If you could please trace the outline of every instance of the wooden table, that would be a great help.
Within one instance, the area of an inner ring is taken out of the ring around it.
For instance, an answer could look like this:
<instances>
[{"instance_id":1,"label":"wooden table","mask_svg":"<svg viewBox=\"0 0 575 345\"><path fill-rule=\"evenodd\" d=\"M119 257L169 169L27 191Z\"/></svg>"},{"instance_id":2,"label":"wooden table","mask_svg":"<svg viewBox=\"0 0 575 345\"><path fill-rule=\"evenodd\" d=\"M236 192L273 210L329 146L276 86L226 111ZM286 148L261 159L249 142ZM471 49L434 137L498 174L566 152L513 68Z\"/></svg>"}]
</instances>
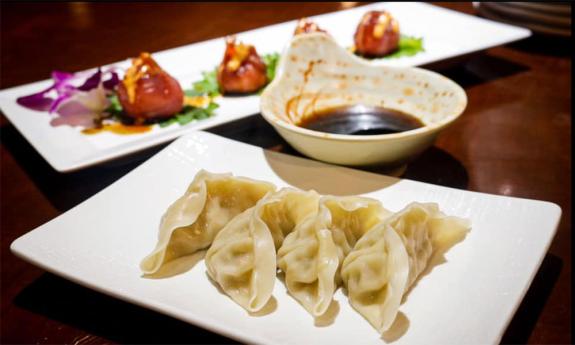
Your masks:
<instances>
[{"instance_id":1,"label":"wooden table","mask_svg":"<svg viewBox=\"0 0 575 345\"><path fill-rule=\"evenodd\" d=\"M442 72L462 85L468 94L469 104L462 118L442 134L436 144L409 166L404 176L410 179L474 191L550 201L558 204L564 209L560 227L540 270L504 337L504 343L571 343L571 97L571 59L567 52L572 42L536 38L511 46L496 48ZM43 160L11 124L2 115L0 119L1 147L1 343L222 343L230 340L165 316L110 298L47 273L15 257L8 249L14 239L59 215L96 193L134 168L161 148L149 150L122 164L96 167L69 174L58 174ZM29 4L1 3L1 89L46 78L53 69L73 71L122 60L143 51L157 51L297 18L362 5L355 3L275 4L106 4L84 3ZM263 147L294 153L258 114L230 125L213 128L211 132ZM470 3L442 5L473 14Z\"/></svg>"}]
</instances>

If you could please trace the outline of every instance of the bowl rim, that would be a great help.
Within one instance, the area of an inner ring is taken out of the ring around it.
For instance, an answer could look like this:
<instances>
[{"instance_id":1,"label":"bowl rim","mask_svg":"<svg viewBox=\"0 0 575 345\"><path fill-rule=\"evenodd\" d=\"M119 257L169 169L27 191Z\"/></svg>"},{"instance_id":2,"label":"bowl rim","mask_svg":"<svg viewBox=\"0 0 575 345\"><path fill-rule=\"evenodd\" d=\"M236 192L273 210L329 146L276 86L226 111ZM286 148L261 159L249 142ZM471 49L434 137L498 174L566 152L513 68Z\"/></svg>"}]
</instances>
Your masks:
<instances>
[{"instance_id":1,"label":"bowl rim","mask_svg":"<svg viewBox=\"0 0 575 345\"><path fill-rule=\"evenodd\" d=\"M339 134L316 131L298 126L287 122L281 119L270 111L266 105L271 94L276 88L280 87L283 77L283 66L280 66L280 73L264 90L260 98L260 112L264 119L274 127L278 126L288 131L297 133L305 136L336 141L381 141L411 137L427 133L433 133L438 131L450 124L462 115L467 107L468 101L467 95L464 89L458 84L452 80L436 72L417 67L403 67L379 65L374 65L353 55L356 63L367 65L370 68L377 70L400 71L410 73L421 73L430 75L449 85L454 91L457 100L461 105L460 107L440 121L435 123L424 123L424 127L397 133L370 135L361 135ZM306 36L316 36L324 34L311 33L306 35L296 36L284 50L283 57L293 42Z\"/></svg>"}]
</instances>

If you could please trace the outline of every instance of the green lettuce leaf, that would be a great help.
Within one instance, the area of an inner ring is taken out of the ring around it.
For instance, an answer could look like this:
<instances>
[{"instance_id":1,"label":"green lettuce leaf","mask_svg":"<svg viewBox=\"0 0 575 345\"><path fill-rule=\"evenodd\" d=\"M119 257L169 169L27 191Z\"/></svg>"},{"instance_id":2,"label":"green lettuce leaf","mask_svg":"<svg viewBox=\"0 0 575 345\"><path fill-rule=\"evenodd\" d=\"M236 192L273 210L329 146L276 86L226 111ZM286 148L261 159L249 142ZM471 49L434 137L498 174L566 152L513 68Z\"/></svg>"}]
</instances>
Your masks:
<instances>
[{"instance_id":1,"label":"green lettuce leaf","mask_svg":"<svg viewBox=\"0 0 575 345\"><path fill-rule=\"evenodd\" d=\"M268 81L268 83L272 81L275 77L277 66L280 58L280 54L276 52L277 53L273 53L262 55L262 59L266 65L266 73Z\"/></svg>"},{"instance_id":2,"label":"green lettuce leaf","mask_svg":"<svg viewBox=\"0 0 575 345\"><path fill-rule=\"evenodd\" d=\"M401 35L398 45L398 49L394 52L384 57L385 58L395 58L402 57L413 56L420 52L424 51L423 42L423 38L418 38L409 36L405 36Z\"/></svg>"}]
</instances>

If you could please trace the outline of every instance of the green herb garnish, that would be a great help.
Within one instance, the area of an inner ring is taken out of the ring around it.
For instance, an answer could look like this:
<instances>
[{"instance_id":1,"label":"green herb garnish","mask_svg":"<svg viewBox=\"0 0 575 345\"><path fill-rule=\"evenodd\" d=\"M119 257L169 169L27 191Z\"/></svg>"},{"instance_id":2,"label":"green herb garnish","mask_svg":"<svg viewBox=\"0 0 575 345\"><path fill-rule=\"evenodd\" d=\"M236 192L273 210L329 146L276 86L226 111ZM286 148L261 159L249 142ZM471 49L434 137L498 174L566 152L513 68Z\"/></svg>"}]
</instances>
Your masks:
<instances>
[{"instance_id":1,"label":"green herb garnish","mask_svg":"<svg viewBox=\"0 0 575 345\"><path fill-rule=\"evenodd\" d=\"M105 111L106 112L112 116L118 116L122 114L123 110L118 98L119 97L115 94L108 96L108 100L110 101L110 105L109 106Z\"/></svg>"},{"instance_id":2,"label":"green herb garnish","mask_svg":"<svg viewBox=\"0 0 575 345\"><path fill-rule=\"evenodd\" d=\"M268 81L268 83L272 81L275 77L277 66L280 58L280 54L278 53L269 53L271 54L266 54L262 56L262 59L266 65L266 74Z\"/></svg>"},{"instance_id":3,"label":"green herb garnish","mask_svg":"<svg viewBox=\"0 0 575 345\"><path fill-rule=\"evenodd\" d=\"M398 49L392 53L383 58L395 58L402 57L413 56L420 52L424 51L423 42L423 38L418 38L409 36L405 36L401 35L398 45Z\"/></svg>"},{"instance_id":4,"label":"green herb garnish","mask_svg":"<svg viewBox=\"0 0 575 345\"><path fill-rule=\"evenodd\" d=\"M186 96L196 96L207 95L211 97L219 96L220 94L219 88L217 80L217 68L210 71L206 71L202 72L202 79L192 84L193 88L192 90L186 90L185 92Z\"/></svg>"},{"instance_id":5,"label":"green herb garnish","mask_svg":"<svg viewBox=\"0 0 575 345\"><path fill-rule=\"evenodd\" d=\"M164 128L178 122L182 126L192 121L205 119L213 116L215 110L219 107L217 103L210 102L208 106L205 108L189 106L184 106L182 110L173 117L158 123L160 127Z\"/></svg>"}]
</instances>

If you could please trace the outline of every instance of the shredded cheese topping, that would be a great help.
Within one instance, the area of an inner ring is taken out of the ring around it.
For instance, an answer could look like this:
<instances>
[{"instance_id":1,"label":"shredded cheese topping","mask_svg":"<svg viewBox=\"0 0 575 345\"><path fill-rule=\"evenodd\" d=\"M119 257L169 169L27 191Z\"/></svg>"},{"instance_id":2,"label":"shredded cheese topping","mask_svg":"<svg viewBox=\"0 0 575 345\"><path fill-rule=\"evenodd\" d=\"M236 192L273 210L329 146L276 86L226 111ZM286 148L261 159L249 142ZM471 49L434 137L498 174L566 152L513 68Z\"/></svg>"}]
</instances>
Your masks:
<instances>
[{"instance_id":1,"label":"shredded cheese topping","mask_svg":"<svg viewBox=\"0 0 575 345\"><path fill-rule=\"evenodd\" d=\"M387 12L382 12L379 16L376 24L373 29L373 36L376 38L382 38L387 29L391 26L391 30L395 33L399 32L399 26L397 21Z\"/></svg>"},{"instance_id":2,"label":"shredded cheese topping","mask_svg":"<svg viewBox=\"0 0 575 345\"><path fill-rule=\"evenodd\" d=\"M136 86L138 81L142 78L147 75L154 74L161 70L160 68L151 57L150 53L142 52L138 58L132 59L132 64L126 72L123 81L122 81L127 91L128 97L130 103L135 103Z\"/></svg>"},{"instance_id":3,"label":"shredded cheese topping","mask_svg":"<svg viewBox=\"0 0 575 345\"><path fill-rule=\"evenodd\" d=\"M250 46L241 43L236 45L235 44L233 54L231 58L227 63L226 67L228 70L233 72L237 70L241 65L245 59L249 56L250 50Z\"/></svg>"}]
</instances>

